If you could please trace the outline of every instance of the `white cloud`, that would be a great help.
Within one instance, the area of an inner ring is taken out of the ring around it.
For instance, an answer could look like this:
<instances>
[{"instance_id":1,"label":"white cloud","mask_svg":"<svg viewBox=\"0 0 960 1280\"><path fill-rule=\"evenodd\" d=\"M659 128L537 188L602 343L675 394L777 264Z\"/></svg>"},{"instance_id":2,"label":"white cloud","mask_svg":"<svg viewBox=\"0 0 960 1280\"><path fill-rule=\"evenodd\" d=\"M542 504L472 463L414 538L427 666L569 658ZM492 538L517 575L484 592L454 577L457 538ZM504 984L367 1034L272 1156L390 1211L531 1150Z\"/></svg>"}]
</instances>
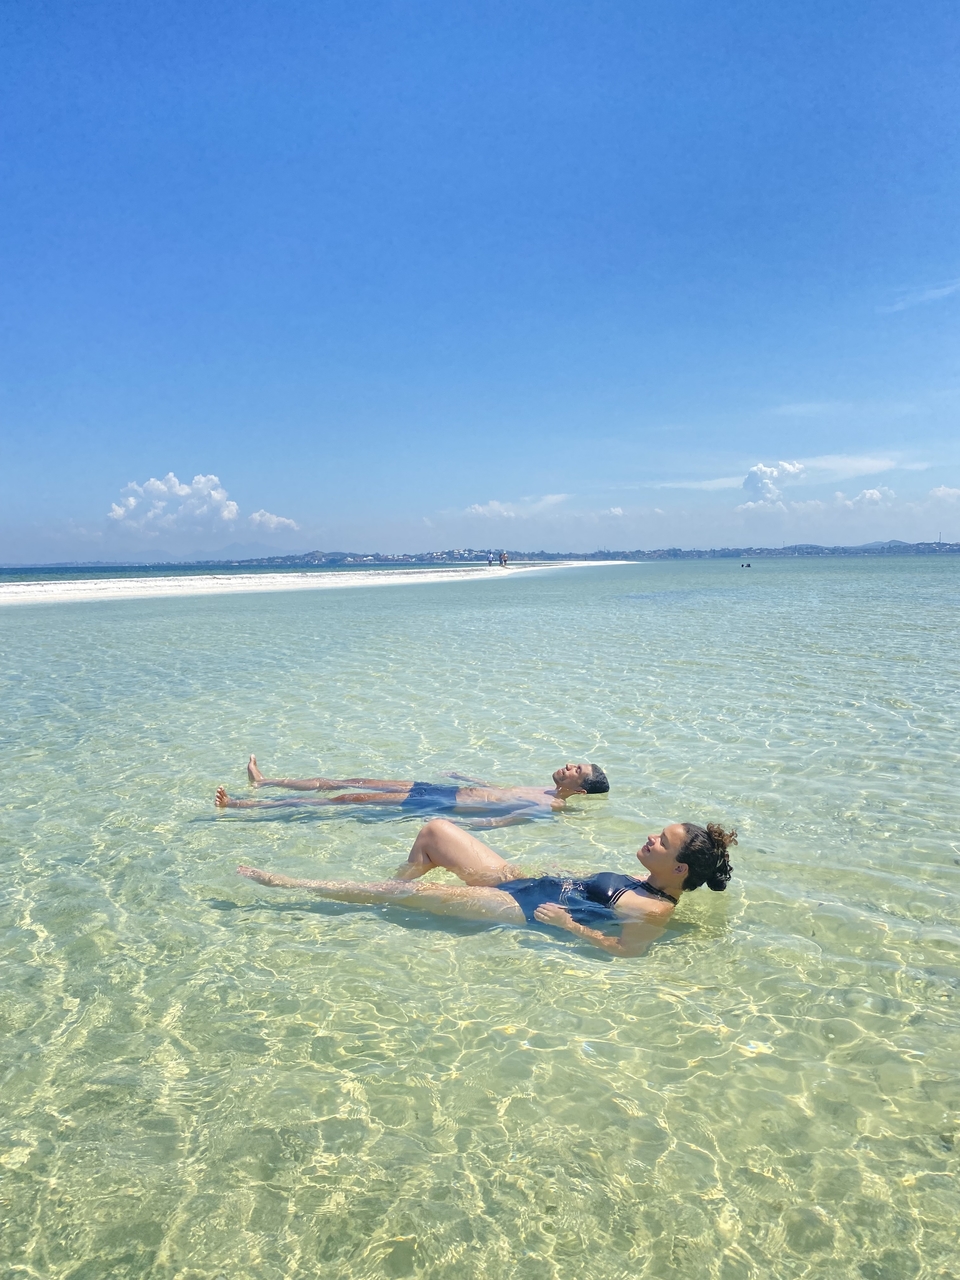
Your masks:
<instances>
[{"instance_id":1,"label":"white cloud","mask_svg":"<svg viewBox=\"0 0 960 1280\"><path fill-rule=\"evenodd\" d=\"M801 464L807 474L805 478L812 483L844 480L863 475L872 475L895 469L899 466L895 460L887 456L863 455L844 455L823 455L801 460Z\"/></svg>"},{"instance_id":2,"label":"white cloud","mask_svg":"<svg viewBox=\"0 0 960 1280\"><path fill-rule=\"evenodd\" d=\"M713 491L732 489L744 489L751 493L753 501L777 501L770 496L771 488L779 488L775 480L809 484L836 482L862 475L872 475L899 468L917 470L926 469L929 464L923 463L902 464L890 456L837 454L812 457L770 467L758 464L748 472L747 477L731 476L705 480L690 480L655 483L650 488Z\"/></svg>"},{"instance_id":3,"label":"white cloud","mask_svg":"<svg viewBox=\"0 0 960 1280\"><path fill-rule=\"evenodd\" d=\"M618 517L623 516L623 509L620 507L610 507L607 514Z\"/></svg>"},{"instance_id":4,"label":"white cloud","mask_svg":"<svg viewBox=\"0 0 960 1280\"><path fill-rule=\"evenodd\" d=\"M955 501L960 499L960 488L952 488L942 485L930 490L929 496L935 500L946 501Z\"/></svg>"},{"instance_id":5,"label":"white cloud","mask_svg":"<svg viewBox=\"0 0 960 1280\"><path fill-rule=\"evenodd\" d=\"M494 519L523 519L542 514L551 508L568 500L569 494L548 494L538 499L526 498L517 503L504 503L497 500L491 500L484 504L472 504L463 514Z\"/></svg>"},{"instance_id":6,"label":"white cloud","mask_svg":"<svg viewBox=\"0 0 960 1280\"><path fill-rule=\"evenodd\" d=\"M270 531L274 531L278 529L289 529L295 531L299 529L299 525L291 519L275 515L262 509L248 517L250 523Z\"/></svg>"},{"instance_id":7,"label":"white cloud","mask_svg":"<svg viewBox=\"0 0 960 1280\"><path fill-rule=\"evenodd\" d=\"M750 500L737 509L746 510L759 506L774 507L783 505L780 501L782 492L775 482L781 482L800 479L804 472L803 463L781 461L774 467L769 467L759 462L749 470L741 485L742 489L750 496Z\"/></svg>"},{"instance_id":8,"label":"white cloud","mask_svg":"<svg viewBox=\"0 0 960 1280\"><path fill-rule=\"evenodd\" d=\"M742 486L743 481L741 476L735 476L708 480L692 481L664 482L658 483L650 487L665 489L683 489L707 491L712 491L724 489L736 489Z\"/></svg>"},{"instance_id":9,"label":"white cloud","mask_svg":"<svg viewBox=\"0 0 960 1280\"><path fill-rule=\"evenodd\" d=\"M870 507L874 507L891 500L895 497L895 492L882 486L878 488L865 489L852 499L847 499L843 493L838 492L835 497L838 504L850 510L855 510Z\"/></svg>"},{"instance_id":10,"label":"white cloud","mask_svg":"<svg viewBox=\"0 0 960 1280\"><path fill-rule=\"evenodd\" d=\"M881 313L887 314L901 311L916 306L942 299L960 291L960 278L936 286L919 289L903 291L899 299L890 305L878 308Z\"/></svg>"},{"instance_id":11,"label":"white cloud","mask_svg":"<svg viewBox=\"0 0 960 1280\"><path fill-rule=\"evenodd\" d=\"M161 479L152 477L142 484L131 482L123 490L119 502L112 503L108 518L124 528L150 537L183 533L196 534L215 533L234 526L239 514L239 505L230 498L216 475L196 475L191 484L185 484L171 471ZM261 509L249 517L249 522L260 531L295 530L299 527L294 521Z\"/></svg>"},{"instance_id":12,"label":"white cloud","mask_svg":"<svg viewBox=\"0 0 960 1280\"><path fill-rule=\"evenodd\" d=\"M741 486L750 496L748 501L736 509L745 511L760 508L785 510L781 486L785 484L819 484L885 472L899 467L897 461L890 457L870 455L838 455L817 456L792 462L779 462L774 467L758 463L749 470ZM878 493L883 497L890 494L890 490L882 489L864 490L864 494ZM840 494L842 502L860 501L860 497L849 500ZM805 504L794 503L789 504L793 509Z\"/></svg>"},{"instance_id":13,"label":"white cloud","mask_svg":"<svg viewBox=\"0 0 960 1280\"><path fill-rule=\"evenodd\" d=\"M112 503L109 518L137 531L149 534L223 526L236 520L239 510L237 503L229 499L216 475L196 475L190 485L182 484L171 471L162 479L151 478L142 485L132 482L125 487L120 503Z\"/></svg>"}]
</instances>

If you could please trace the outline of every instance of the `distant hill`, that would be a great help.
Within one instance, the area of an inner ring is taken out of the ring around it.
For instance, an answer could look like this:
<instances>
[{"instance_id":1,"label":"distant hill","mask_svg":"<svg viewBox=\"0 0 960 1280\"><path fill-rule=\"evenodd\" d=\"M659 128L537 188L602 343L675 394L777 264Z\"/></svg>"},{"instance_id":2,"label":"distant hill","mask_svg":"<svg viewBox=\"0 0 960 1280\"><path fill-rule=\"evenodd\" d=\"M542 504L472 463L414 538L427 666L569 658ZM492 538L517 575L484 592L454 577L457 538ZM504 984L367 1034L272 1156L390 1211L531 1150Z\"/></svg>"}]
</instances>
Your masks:
<instances>
[{"instance_id":1,"label":"distant hill","mask_svg":"<svg viewBox=\"0 0 960 1280\"><path fill-rule=\"evenodd\" d=\"M922 543L912 544L897 540L854 546L827 547L814 544L799 544L778 548L751 547L710 549L706 550L673 548L650 550L597 551L588 553L507 550L510 562L607 561L642 561L672 559L694 559L787 558L829 556L914 555L960 553L960 543ZM468 548L425 553L394 555L315 551L296 556L279 556L239 562L244 565L306 568L372 565L412 565L484 562L491 556L498 557L499 549L472 549Z\"/></svg>"}]
</instances>

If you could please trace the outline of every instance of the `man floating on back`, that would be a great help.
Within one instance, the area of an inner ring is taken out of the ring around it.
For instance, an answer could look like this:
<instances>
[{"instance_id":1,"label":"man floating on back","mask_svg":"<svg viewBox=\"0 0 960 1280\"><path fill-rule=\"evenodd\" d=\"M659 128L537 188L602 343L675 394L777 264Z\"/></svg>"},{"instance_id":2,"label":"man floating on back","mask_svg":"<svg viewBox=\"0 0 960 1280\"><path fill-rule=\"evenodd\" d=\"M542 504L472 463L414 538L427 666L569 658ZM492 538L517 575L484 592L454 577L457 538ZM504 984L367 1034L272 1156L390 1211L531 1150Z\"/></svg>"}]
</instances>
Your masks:
<instances>
[{"instance_id":1,"label":"man floating on back","mask_svg":"<svg viewBox=\"0 0 960 1280\"><path fill-rule=\"evenodd\" d=\"M287 797L269 800L231 798L222 786L217 790L215 804L220 808L264 808L345 805L366 805L395 807L410 816L435 816L439 814L467 817L473 827L500 827L547 817L564 808L571 796L609 792L608 779L600 766L588 763L569 763L554 771L552 788L500 787L456 774L448 775L457 781L451 785L407 780L356 778L336 780L318 777L308 779L266 778L259 769L255 756L251 755L247 768L250 783L255 787L278 787L301 792L336 791L344 794L319 798Z\"/></svg>"}]
</instances>

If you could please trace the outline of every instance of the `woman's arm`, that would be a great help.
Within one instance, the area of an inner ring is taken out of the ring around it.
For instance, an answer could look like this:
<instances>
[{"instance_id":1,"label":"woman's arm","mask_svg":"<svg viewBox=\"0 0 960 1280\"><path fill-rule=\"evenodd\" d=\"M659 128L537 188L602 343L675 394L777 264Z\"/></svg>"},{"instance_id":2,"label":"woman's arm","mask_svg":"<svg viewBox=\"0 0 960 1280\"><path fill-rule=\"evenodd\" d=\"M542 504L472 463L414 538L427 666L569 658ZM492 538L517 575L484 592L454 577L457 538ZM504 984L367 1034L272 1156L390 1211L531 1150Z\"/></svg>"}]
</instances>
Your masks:
<instances>
[{"instance_id":1,"label":"woman's arm","mask_svg":"<svg viewBox=\"0 0 960 1280\"><path fill-rule=\"evenodd\" d=\"M627 957L641 956L654 940L664 932L666 925L655 917L636 921L628 921L623 924L620 937L612 937L577 923L566 909L554 903L546 903L536 909L535 917L538 921L559 927L611 954Z\"/></svg>"}]
</instances>

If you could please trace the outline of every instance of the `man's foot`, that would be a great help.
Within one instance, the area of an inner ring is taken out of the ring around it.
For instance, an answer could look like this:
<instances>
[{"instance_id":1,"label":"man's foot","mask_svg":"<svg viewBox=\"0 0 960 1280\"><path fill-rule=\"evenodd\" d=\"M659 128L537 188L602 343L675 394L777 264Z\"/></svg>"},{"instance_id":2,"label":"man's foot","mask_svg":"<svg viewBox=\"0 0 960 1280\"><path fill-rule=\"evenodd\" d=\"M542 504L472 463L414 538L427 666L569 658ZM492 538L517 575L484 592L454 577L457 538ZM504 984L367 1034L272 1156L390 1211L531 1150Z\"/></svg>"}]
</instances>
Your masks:
<instances>
[{"instance_id":1,"label":"man's foot","mask_svg":"<svg viewBox=\"0 0 960 1280\"><path fill-rule=\"evenodd\" d=\"M237 873L260 884L268 886L281 886L288 881L287 877L279 876L245 865L239 865L237 868Z\"/></svg>"},{"instance_id":2,"label":"man's foot","mask_svg":"<svg viewBox=\"0 0 960 1280\"><path fill-rule=\"evenodd\" d=\"M217 808L238 807L239 802L230 798L227 794L224 787L220 786L217 790L215 798L215 804Z\"/></svg>"},{"instance_id":3,"label":"man's foot","mask_svg":"<svg viewBox=\"0 0 960 1280\"><path fill-rule=\"evenodd\" d=\"M247 771L250 784L254 786L260 786L264 779L262 773L258 767L255 755L251 754L247 766Z\"/></svg>"}]
</instances>

